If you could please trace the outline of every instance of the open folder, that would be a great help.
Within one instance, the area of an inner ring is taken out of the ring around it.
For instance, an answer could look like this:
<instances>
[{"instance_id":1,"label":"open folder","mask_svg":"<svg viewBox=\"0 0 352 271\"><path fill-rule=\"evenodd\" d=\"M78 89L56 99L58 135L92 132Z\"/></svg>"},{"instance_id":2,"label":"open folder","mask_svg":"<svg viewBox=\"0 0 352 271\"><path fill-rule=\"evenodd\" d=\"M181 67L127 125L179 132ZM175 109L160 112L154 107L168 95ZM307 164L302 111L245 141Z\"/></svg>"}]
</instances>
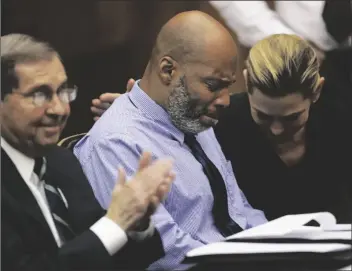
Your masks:
<instances>
[{"instance_id":1,"label":"open folder","mask_svg":"<svg viewBox=\"0 0 352 271\"><path fill-rule=\"evenodd\" d=\"M341 266L349 264L352 258L351 243L351 224L336 224L336 219L331 213L323 212L319 213L292 215L288 215L251 229L230 236L223 242L212 243L195 249L187 253L186 262L198 263L196 262L212 261L241 263L248 262L266 262L264 261L295 262L298 264L331 262L337 263L340 262ZM317 226L307 226L313 222Z\"/></svg>"},{"instance_id":2,"label":"open folder","mask_svg":"<svg viewBox=\"0 0 352 271\"><path fill-rule=\"evenodd\" d=\"M258 242L291 243L289 242L298 243L335 243L342 243L351 244L351 224L336 224L336 219L331 213L324 212L320 213L293 215L287 215L262 225L241 232L233 235L225 239L228 241L253 242ZM308 226L306 225L314 221L318 226Z\"/></svg>"}]
</instances>

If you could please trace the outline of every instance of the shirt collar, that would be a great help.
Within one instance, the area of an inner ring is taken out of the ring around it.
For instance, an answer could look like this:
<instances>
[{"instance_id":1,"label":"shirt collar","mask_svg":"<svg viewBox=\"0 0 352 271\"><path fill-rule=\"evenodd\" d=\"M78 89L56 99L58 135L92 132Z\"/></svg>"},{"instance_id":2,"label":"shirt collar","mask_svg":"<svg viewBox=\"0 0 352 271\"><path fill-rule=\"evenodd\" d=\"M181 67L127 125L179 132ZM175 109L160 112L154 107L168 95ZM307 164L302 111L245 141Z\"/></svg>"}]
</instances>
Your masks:
<instances>
[{"instance_id":1,"label":"shirt collar","mask_svg":"<svg viewBox=\"0 0 352 271\"><path fill-rule=\"evenodd\" d=\"M153 119L157 123L161 125L166 127L172 136L182 144L183 144L184 140L184 133L177 128L173 125L169 115L166 111L146 94L139 86L140 80L137 80L132 89L128 94L128 96L132 103L146 116Z\"/></svg>"},{"instance_id":2,"label":"shirt collar","mask_svg":"<svg viewBox=\"0 0 352 271\"><path fill-rule=\"evenodd\" d=\"M24 181L29 182L31 178L31 176L33 172L35 161L33 158L27 156L16 149L12 146L5 140L1 136L1 148L4 150L15 165L17 169Z\"/></svg>"}]
</instances>

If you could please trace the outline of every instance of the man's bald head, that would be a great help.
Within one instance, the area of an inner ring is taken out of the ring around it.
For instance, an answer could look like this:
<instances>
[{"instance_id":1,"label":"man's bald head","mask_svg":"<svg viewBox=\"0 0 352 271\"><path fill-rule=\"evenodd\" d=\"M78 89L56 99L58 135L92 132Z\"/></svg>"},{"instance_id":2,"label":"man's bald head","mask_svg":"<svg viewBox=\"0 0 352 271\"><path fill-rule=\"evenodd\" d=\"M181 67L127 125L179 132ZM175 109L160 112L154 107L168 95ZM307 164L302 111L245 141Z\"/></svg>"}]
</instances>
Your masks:
<instances>
[{"instance_id":1,"label":"man's bald head","mask_svg":"<svg viewBox=\"0 0 352 271\"><path fill-rule=\"evenodd\" d=\"M220 109L229 105L229 88L235 80L236 64L236 45L230 33L218 22L210 16L199 11L191 11L178 14L164 25L159 34L150 60L145 73L139 84L142 89L158 104L164 108L169 115L174 126L184 133L196 134L216 124Z\"/></svg>"},{"instance_id":2,"label":"man's bald head","mask_svg":"<svg viewBox=\"0 0 352 271\"><path fill-rule=\"evenodd\" d=\"M230 34L223 25L207 14L199 11L186 11L178 14L168 21L162 28L158 35L153 49L151 63L156 64L161 57L168 56L181 64L185 64L191 62L197 62L203 60L202 56L210 50L212 51L221 49L225 46L229 46L233 49L236 50L235 44Z\"/></svg>"}]
</instances>

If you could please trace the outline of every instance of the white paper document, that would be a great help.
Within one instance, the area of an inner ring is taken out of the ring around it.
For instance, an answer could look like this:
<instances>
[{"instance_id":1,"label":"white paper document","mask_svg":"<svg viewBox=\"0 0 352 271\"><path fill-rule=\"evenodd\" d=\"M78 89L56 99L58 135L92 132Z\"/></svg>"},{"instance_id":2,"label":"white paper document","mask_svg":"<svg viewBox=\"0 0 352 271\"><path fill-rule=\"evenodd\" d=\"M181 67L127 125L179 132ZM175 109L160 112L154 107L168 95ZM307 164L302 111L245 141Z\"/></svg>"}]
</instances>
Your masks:
<instances>
[{"instance_id":1,"label":"white paper document","mask_svg":"<svg viewBox=\"0 0 352 271\"><path fill-rule=\"evenodd\" d=\"M187 257L191 257L211 255L244 254L251 254L274 253L306 252L321 253L335 252L348 250L352 246L345 244L323 244L319 243L309 244L276 244L260 243L230 242L219 242L210 244L194 249L188 253L187 252Z\"/></svg>"},{"instance_id":2,"label":"white paper document","mask_svg":"<svg viewBox=\"0 0 352 271\"><path fill-rule=\"evenodd\" d=\"M203 256L210 255L224 255L231 254L235 255L248 254L283 253L292 253L296 252L307 253L322 253L351 251L352 245L351 224L342 225L336 224L336 219L332 214L325 212L317 213L293 215L288 215L251 229L249 229L226 238L226 242L219 242L210 244L194 249L187 254L187 257ZM320 226L304 226L313 220Z\"/></svg>"},{"instance_id":3,"label":"white paper document","mask_svg":"<svg viewBox=\"0 0 352 271\"><path fill-rule=\"evenodd\" d=\"M228 237L226 240L256 239L261 239L294 238L312 240L343 240L347 241L352 239L351 230L351 224L346 224L342 225L336 224L336 219L331 213L323 212L319 213L292 215L287 215L259 226L241 232ZM304 226L306 224L313 220L319 223L320 227Z\"/></svg>"}]
</instances>

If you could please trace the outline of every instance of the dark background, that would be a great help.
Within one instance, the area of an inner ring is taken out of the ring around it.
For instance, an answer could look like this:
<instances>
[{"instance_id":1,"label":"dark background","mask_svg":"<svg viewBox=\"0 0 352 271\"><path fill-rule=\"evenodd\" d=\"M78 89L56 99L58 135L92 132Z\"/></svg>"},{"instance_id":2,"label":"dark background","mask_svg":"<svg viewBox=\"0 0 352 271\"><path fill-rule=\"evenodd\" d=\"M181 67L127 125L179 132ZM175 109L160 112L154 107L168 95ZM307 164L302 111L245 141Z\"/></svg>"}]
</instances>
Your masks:
<instances>
[{"instance_id":1,"label":"dark background","mask_svg":"<svg viewBox=\"0 0 352 271\"><path fill-rule=\"evenodd\" d=\"M47 41L58 50L62 57L70 80L79 87L78 99L72 103L72 113L67 126L63 133L63 137L77 133L88 131L93 124L92 115L90 109L91 100L105 92L124 92L126 83L130 77L137 78L141 77L157 34L163 24L177 13L188 10L201 10L221 20L218 15L206 1L134 1L42 0L2 0L1 34L18 33L28 34L40 39ZM231 91L241 91L243 87L242 71L238 73L238 82ZM242 59L246 54L246 49L239 46ZM239 60L239 71L243 65L243 61Z\"/></svg>"}]
</instances>

